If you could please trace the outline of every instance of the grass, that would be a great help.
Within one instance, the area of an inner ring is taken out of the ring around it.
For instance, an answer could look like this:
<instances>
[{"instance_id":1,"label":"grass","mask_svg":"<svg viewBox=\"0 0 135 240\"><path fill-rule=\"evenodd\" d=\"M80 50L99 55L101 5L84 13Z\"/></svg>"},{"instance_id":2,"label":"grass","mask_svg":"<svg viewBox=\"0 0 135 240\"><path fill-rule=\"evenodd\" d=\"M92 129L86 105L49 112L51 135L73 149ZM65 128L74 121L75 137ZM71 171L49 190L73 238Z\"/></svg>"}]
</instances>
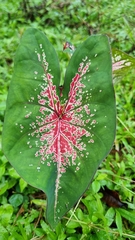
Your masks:
<instances>
[{"instance_id":1,"label":"grass","mask_svg":"<svg viewBox=\"0 0 135 240\"><path fill-rule=\"evenodd\" d=\"M0 234L1 232L0 240L8 239L9 240L24 240L55 239L62 240L66 239L70 240L85 239L115 239L119 240L126 239L135 239L135 149L135 117L134 113L135 103L135 90L134 71L129 71L116 81L115 86L117 113L117 134L112 151L101 165L96 174L92 183L89 188L77 204L61 221L54 232L50 228L45 221L44 214L46 207L46 199L44 194L40 191L31 187L22 179L18 175L6 159L2 151L0 137ZM0 7L1 14L0 21L1 26L0 31L1 40L0 47L1 51L0 58L0 134L2 133L2 129L6 104L6 99L11 78L13 71L13 61L16 48L19 43L22 33L30 26L38 28L45 32L57 51L61 62L61 68L65 67L68 59L67 55L62 53L62 45L65 40L70 40L75 46L88 37L89 34L98 33L103 33L108 35L112 46L128 53L132 56L135 56L134 35L134 3L131 1L122 1L118 0L109 2L105 0L97 1L75 1L71 5L70 1L46 1L48 2L37 0L28 2L11 0L12 1L3 1ZM105 186L113 191L117 191L120 197L121 201L127 204L126 209L109 207L102 201L102 190Z\"/></svg>"}]
</instances>

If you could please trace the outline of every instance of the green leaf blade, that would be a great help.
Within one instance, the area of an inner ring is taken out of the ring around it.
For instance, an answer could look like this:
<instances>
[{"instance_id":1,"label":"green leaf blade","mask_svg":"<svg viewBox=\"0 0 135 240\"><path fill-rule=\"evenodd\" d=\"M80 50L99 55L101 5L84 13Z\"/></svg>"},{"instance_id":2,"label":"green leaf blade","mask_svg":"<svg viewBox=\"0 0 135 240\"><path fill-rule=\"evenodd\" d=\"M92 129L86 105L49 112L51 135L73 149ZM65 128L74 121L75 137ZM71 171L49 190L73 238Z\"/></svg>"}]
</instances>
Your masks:
<instances>
[{"instance_id":1,"label":"green leaf blade","mask_svg":"<svg viewBox=\"0 0 135 240\"><path fill-rule=\"evenodd\" d=\"M122 219L120 214L119 211L116 210L116 224L120 234L121 237L123 232L122 225Z\"/></svg>"},{"instance_id":2,"label":"green leaf blade","mask_svg":"<svg viewBox=\"0 0 135 240\"><path fill-rule=\"evenodd\" d=\"M111 55L107 37L99 35L90 37L76 50L71 59L65 77L65 83L61 92L59 90L59 83L60 77L58 60L55 51L45 36L37 30L30 28L24 35L16 55L15 64L15 71L9 92L3 134L3 147L5 154L19 174L30 184L44 191L47 196L47 220L54 229L58 222L65 213L74 205L84 192L89 185L101 161L106 157L110 150L114 141L116 120L114 92L112 82L112 70ZM31 39L35 39L32 46Z\"/></svg>"}]
</instances>

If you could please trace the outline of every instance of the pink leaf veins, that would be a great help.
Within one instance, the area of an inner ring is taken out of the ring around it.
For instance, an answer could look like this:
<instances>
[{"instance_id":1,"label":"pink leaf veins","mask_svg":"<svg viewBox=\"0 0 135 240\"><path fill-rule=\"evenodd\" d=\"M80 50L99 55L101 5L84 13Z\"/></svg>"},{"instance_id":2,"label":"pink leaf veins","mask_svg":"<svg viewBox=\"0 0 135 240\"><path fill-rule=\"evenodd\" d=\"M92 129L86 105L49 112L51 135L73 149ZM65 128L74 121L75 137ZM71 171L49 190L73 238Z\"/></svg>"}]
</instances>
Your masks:
<instances>
[{"instance_id":1,"label":"pink leaf veins","mask_svg":"<svg viewBox=\"0 0 135 240\"><path fill-rule=\"evenodd\" d=\"M49 167L53 164L57 164L57 177L56 181L55 202L55 209L57 203L58 193L60 178L62 174L66 172L67 167L71 166L75 166L75 171L79 171L81 163L78 160L77 156L82 157L86 154L85 157L87 158L89 154L88 150L86 148L87 143L94 143L93 132L91 135L91 128L95 127L96 121L93 117L94 117L95 113L91 113L90 110L89 103L83 105L82 93L86 90L86 99L88 98L87 93L86 87L84 81L91 81L85 77L86 73L89 72L89 68L91 61L87 56L81 61L78 67L78 70L72 80L70 85L70 89L69 93L68 98L65 102L65 104L61 104L59 97L56 93L56 87L53 83L53 78L56 77L51 74L51 69L49 69L49 64L46 59L46 55L43 48L41 43L40 45L41 53L36 50L35 51L38 60L42 66L44 70L44 74L42 76L35 70L33 75L37 82L38 77L43 79L42 81L35 90L35 93L38 92L37 97L37 101L35 96L30 97L29 103L33 103L38 102L39 110L34 122L33 120L29 125L28 141L27 142L28 148L36 148L35 157L40 159L40 164L45 164ZM24 117L27 119L31 119L32 113L28 108L28 106L24 106L26 112ZM37 170L40 171L40 167L37 167Z\"/></svg>"},{"instance_id":2,"label":"pink leaf veins","mask_svg":"<svg viewBox=\"0 0 135 240\"><path fill-rule=\"evenodd\" d=\"M92 119L95 114L91 114L89 104L85 105L82 102L82 93L85 88L85 84L81 82L82 79L89 70L89 67L91 63L87 56L81 62L78 67L78 71L73 78L70 85L70 89L69 93L68 98L65 102L65 104L61 104L59 97L56 93L56 86L52 84L54 76L50 73L49 64L46 59L46 56L41 43L40 47L42 50L42 54L38 53L36 49L35 52L44 69L44 73L42 77L43 81L41 85L39 82L40 94L37 95L37 99L39 107L39 113L36 117L35 121L31 123L29 129L34 131L28 132L29 141L27 142L29 149L36 146L37 150L35 153L35 157L40 157L41 161L44 165L45 161L48 167L53 163L59 163L59 170L60 174L66 172L66 167L76 165L76 159L78 154L83 155L82 151L86 150L86 144L81 138L85 136L87 139L87 143L92 143L94 142L93 138L94 134L91 134L90 131L91 127L96 124L96 120ZM25 105L26 111L25 118L31 117L32 113L28 111ZM31 142L31 138L36 137L35 146ZM38 71L34 71L35 79L37 79L38 75ZM28 102L34 102L35 97L32 96ZM75 170L79 170L78 165Z\"/></svg>"}]
</instances>

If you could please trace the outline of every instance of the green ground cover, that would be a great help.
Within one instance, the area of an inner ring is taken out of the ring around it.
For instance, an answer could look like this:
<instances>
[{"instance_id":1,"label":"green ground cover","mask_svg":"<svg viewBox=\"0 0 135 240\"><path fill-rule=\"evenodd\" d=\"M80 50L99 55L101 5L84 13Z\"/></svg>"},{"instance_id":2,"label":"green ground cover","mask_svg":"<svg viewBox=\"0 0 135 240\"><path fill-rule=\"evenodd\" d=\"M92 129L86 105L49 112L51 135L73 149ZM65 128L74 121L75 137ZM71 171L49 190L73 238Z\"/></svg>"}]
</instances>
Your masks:
<instances>
[{"instance_id":1,"label":"green ground cover","mask_svg":"<svg viewBox=\"0 0 135 240\"><path fill-rule=\"evenodd\" d=\"M120 76L114 78L114 84L116 97L117 113L117 133L113 148L110 154L100 166L91 185L75 207L61 221L54 232L50 228L45 221L44 214L46 207L46 197L42 192L30 186L22 179L18 175L3 155L0 138L0 240L35 240L42 239L57 240L97 239L101 240L108 239L135 239L135 136L135 83L134 79L135 73L134 69L131 71L124 72ZM64 75L63 69L67 66L69 58L68 54L62 51L64 42L68 40L76 46L87 38L90 34L103 33L109 37L112 48L117 48L135 57L135 25L134 21L135 17L134 6L135 2L130 0L126 1L115 0L111 1L104 0L98 1L87 0L81 1L77 0L72 3L69 1L47 1L35 0L31 1L21 0L3 0L0 4L0 99L0 136L2 132L7 95L10 81L12 77L14 55L23 33L28 27L35 27L45 32L47 36L54 46L61 62L61 69ZM122 202L126 204L124 208L115 208L102 201L104 187L114 191L117 191Z\"/></svg>"}]
</instances>

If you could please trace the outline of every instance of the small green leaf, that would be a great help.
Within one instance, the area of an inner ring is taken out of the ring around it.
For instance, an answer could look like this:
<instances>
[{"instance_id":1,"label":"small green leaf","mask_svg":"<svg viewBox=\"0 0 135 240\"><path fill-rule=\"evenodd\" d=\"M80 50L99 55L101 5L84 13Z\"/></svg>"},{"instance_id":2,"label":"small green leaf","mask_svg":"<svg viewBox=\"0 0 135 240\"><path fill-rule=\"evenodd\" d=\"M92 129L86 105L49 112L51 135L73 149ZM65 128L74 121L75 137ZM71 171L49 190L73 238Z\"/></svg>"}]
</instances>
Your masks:
<instances>
[{"instance_id":1,"label":"small green leaf","mask_svg":"<svg viewBox=\"0 0 135 240\"><path fill-rule=\"evenodd\" d=\"M14 208L15 206L15 208L19 206L23 203L23 196L20 194L13 194L9 199L9 201Z\"/></svg>"},{"instance_id":2,"label":"small green leaf","mask_svg":"<svg viewBox=\"0 0 135 240\"><path fill-rule=\"evenodd\" d=\"M9 176L10 176L16 179L20 178L20 177L14 168L9 168L8 170Z\"/></svg>"},{"instance_id":3,"label":"small green leaf","mask_svg":"<svg viewBox=\"0 0 135 240\"><path fill-rule=\"evenodd\" d=\"M115 213L114 209L112 207L110 208L109 208L105 215L105 217L107 220L107 225L109 226L113 223L114 219Z\"/></svg>"},{"instance_id":4,"label":"small green leaf","mask_svg":"<svg viewBox=\"0 0 135 240\"><path fill-rule=\"evenodd\" d=\"M0 206L0 223L4 226L6 227L9 223L13 213L13 207L12 206L8 204L3 204L5 205Z\"/></svg>"},{"instance_id":5,"label":"small green leaf","mask_svg":"<svg viewBox=\"0 0 135 240\"><path fill-rule=\"evenodd\" d=\"M26 181L25 181L21 178L20 177L19 183L21 194L23 191L27 186L28 185Z\"/></svg>"},{"instance_id":6,"label":"small green leaf","mask_svg":"<svg viewBox=\"0 0 135 240\"><path fill-rule=\"evenodd\" d=\"M80 223L76 221L72 221L72 220L68 223L67 228L74 228L72 229L79 227L80 225Z\"/></svg>"},{"instance_id":7,"label":"small green leaf","mask_svg":"<svg viewBox=\"0 0 135 240\"><path fill-rule=\"evenodd\" d=\"M107 178L107 174L103 173L101 173L97 176L96 180L103 180Z\"/></svg>"},{"instance_id":8,"label":"small green leaf","mask_svg":"<svg viewBox=\"0 0 135 240\"><path fill-rule=\"evenodd\" d=\"M126 210L121 208L117 209L117 210L121 215L123 217L129 221L135 224L135 211Z\"/></svg>"},{"instance_id":9,"label":"small green leaf","mask_svg":"<svg viewBox=\"0 0 135 240\"><path fill-rule=\"evenodd\" d=\"M1 195L7 191L8 187L8 182L6 181L2 183L0 183L0 195Z\"/></svg>"},{"instance_id":10,"label":"small green leaf","mask_svg":"<svg viewBox=\"0 0 135 240\"><path fill-rule=\"evenodd\" d=\"M8 189L11 189L14 185L15 187L15 185L17 181L17 180L13 178L12 177L10 181L8 181Z\"/></svg>"},{"instance_id":11,"label":"small green leaf","mask_svg":"<svg viewBox=\"0 0 135 240\"><path fill-rule=\"evenodd\" d=\"M96 193L100 190L100 185L99 181L96 180L92 182L92 188L95 194Z\"/></svg>"},{"instance_id":12,"label":"small green leaf","mask_svg":"<svg viewBox=\"0 0 135 240\"><path fill-rule=\"evenodd\" d=\"M46 201L41 199L34 199L30 201L32 202L30 203L33 203L38 206L41 206L44 207L42 206L46 207Z\"/></svg>"},{"instance_id":13,"label":"small green leaf","mask_svg":"<svg viewBox=\"0 0 135 240\"><path fill-rule=\"evenodd\" d=\"M0 167L0 181L5 172L5 164L1 164Z\"/></svg>"},{"instance_id":14,"label":"small green leaf","mask_svg":"<svg viewBox=\"0 0 135 240\"><path fill-rule=\"evenodd\" d=\"M120 234L121 237L123 232L122 225L122 221L121 214L119 213L120 212L116 210L116 223L118 230Z\"/></svg>"}]
</instances>

